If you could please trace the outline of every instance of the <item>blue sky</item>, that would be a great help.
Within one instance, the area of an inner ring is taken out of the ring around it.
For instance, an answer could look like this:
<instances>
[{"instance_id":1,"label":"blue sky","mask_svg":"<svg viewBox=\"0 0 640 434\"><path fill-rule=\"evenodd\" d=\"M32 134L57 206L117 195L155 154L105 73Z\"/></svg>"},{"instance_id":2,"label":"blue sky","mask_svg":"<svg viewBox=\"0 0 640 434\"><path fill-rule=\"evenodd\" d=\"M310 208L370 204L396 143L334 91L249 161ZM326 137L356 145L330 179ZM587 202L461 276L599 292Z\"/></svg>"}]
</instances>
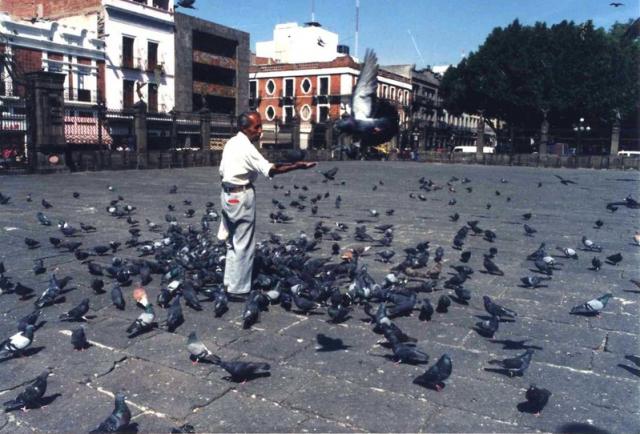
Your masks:
<instances>
[{"instance_id":1,"label":"blue sky","mask_svg":"<svg viewBox=\"0 0 640 434\"><path fill-rule=\"evenodd\" d=\"M373 48L377 53L381 64L415 63L419 68L428 65L457 64L464 54L475 51L494 27L504 27L517 18L526 25L541 21L553 24L566 19L581 23L591 18L596 26L608 28L612 23L640 17L640 0L615 0L626 4L616 8L609 5L612 0L360 0L360 20L359 55L363 54L365 48ZM251 36L251 48L255 51L255 41L271 40L273 27L279 23L296 21L300 23L310 20L312 4L315 3L315 18L326 28L339 34L341 43L349 45L354 53L355 7L356 0L242 0L235 2L224 0L196 0L197 10L186 12L202 18L249 32ZM415 39L420 57L411 39L411 34Z\"/></svg>"}]
</instances>

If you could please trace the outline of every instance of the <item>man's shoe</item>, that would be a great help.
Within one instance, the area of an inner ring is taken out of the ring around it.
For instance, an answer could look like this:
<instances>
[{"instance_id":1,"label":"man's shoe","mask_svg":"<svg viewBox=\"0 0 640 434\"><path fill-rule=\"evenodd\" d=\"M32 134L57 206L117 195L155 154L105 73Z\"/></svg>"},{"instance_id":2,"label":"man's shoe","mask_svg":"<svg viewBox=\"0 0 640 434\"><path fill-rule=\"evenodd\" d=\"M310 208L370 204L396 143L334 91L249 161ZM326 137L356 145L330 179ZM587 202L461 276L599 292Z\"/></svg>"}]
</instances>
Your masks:
<instances>
[{"instance_id":1,"label":"man's shoe","mask_svg":"<svg viewBox=\"0 0 640 434\"><path fill-rule=\"evenodd\" d=\"M250 293L233 293L227 292L227 295L229 299L229 301L236 302L246 302L248 298L249 294Z\"/></svg>"}]
</instances>

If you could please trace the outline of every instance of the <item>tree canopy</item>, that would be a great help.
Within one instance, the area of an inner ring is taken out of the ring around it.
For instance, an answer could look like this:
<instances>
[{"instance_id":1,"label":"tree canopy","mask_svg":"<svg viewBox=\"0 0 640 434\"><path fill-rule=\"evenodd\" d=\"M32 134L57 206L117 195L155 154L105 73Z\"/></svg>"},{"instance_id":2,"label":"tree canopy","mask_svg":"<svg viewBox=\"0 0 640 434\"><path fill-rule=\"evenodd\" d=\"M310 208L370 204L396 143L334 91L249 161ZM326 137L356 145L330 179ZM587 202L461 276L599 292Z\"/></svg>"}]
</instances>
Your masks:
<instances>
[{"instance_id":1,"label":"tree canopy","mask_svg":"<svg viewBox=\"0 0 640 434\"><path fill-rule=\"evenodd\" d=\"M524 128L538 128L543 117L543 110L548 110L548 117L552 124L568 126L580 117L587 117L593 123L610 124L618 111L624 119L638 111L640 59L640 43L628 31L632 23L616 23L609 31L594 27L591 21L581 24L565 21L548 27L544 22L526 27L516 20L505 28L495 28L476 52L472 52L456 66L448 69L443 77L440 88L444 108L453 113L473 113L483 110L485 117L503 119L512 125Z\"/></svg>"}]
</instances>

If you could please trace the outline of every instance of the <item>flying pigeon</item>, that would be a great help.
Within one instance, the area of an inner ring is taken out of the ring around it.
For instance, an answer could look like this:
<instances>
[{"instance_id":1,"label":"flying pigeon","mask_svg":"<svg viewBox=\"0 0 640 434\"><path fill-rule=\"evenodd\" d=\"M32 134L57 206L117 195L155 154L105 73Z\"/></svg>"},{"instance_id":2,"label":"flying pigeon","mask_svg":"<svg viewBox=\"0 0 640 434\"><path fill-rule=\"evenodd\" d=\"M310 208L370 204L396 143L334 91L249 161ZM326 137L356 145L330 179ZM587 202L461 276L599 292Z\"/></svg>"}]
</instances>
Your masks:
<instances>
[{"instance_id":1,"label":"flying pigeon","mask_svg":"<svg viewBox=\"0 0 640 434\"><path fill-rule=\"evenodd\" d=\"M345 116L336 122L336 129L340 132L350 135L361 142L361 151L366 151L366 146L374 146L388 141L398 133L399 116L398 112L389 102L377 99L376 94L378 85L377 81L378 71L377 57L372 50L367 50L359 77L352 94L351 109L351 114Z\"/></svg>"}]
</instances>

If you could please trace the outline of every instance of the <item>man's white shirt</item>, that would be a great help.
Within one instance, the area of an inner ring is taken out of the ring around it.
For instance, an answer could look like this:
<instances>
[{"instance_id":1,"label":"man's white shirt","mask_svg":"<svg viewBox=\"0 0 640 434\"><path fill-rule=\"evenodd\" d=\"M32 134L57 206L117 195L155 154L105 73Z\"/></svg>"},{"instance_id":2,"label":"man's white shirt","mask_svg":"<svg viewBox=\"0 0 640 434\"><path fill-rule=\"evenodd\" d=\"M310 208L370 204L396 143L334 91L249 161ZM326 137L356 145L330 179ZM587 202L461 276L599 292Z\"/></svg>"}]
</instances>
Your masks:
<instances>
[{"instance_id":1,"label":"man's white shirt","mask_svg":"<svg viewBox=\"0 0 640 434\"><path fill-rule=\"evenodd\" d=\"M268 177L273 164L266 160L249 140L244 133L238 132L236 136L232 137L225 145L223 151L219 171L222 178L222 182L235 185L245 185L255 182L259 173Z\"/></svg>"}]
</instances>

